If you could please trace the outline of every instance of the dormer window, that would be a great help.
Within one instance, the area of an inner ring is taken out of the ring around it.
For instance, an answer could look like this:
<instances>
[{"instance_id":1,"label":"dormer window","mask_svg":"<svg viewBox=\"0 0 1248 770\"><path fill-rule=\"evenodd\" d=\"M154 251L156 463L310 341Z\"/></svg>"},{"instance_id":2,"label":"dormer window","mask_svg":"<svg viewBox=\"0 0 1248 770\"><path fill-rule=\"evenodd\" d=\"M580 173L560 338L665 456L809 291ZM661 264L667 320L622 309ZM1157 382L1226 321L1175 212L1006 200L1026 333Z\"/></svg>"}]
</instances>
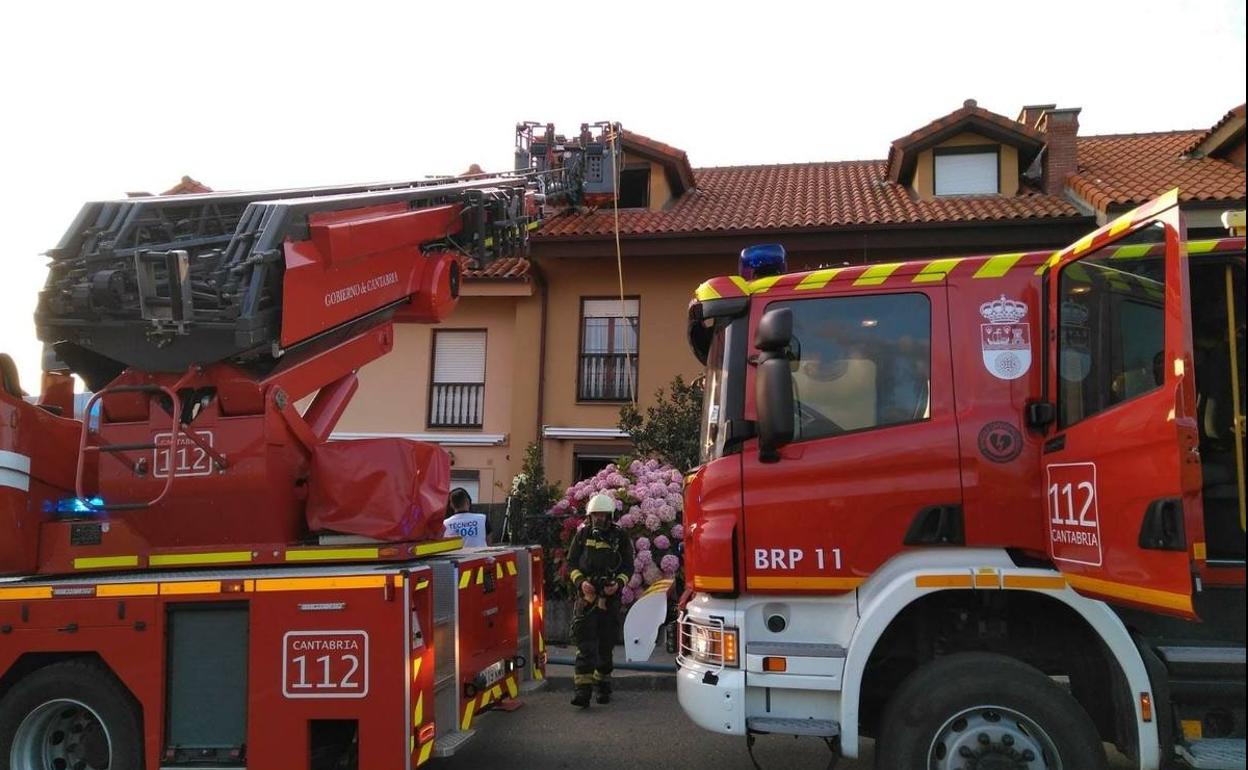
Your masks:
<instances>
[{"instance_id":1,"label":"dormer window","mask_svg":"<svg viewBox=\"0 0 1248 770\"><path fill-rule=\"evenodd\" d=\"M999 145L936 147L933 154L934 167L933 172L934 192L936 196L999 194Z\"/></svg>"}]
</instances>

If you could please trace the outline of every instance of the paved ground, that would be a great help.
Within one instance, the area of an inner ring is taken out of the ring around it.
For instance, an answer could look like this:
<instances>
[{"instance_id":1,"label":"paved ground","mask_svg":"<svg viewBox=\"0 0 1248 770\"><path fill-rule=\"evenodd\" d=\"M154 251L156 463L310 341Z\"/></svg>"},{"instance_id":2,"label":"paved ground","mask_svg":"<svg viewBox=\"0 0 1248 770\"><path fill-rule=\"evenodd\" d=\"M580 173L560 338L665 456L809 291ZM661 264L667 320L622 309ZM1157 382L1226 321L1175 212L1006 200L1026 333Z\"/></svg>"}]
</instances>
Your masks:
<instances>
[{"instance_id":1,"label":"paved ground","mask_svg":"<svg viewBox=\"0 0 1248 770\"><path fill-rule=\"evenodd\" d=\"M572 669L571 665L549 665L547 687L522 698L523 706L514 712L488 712L473 724L478 733L455 757L438 762L438 770L480 770L484 768L603 770L642 768L696 770L753 770L743 738L720 735L696 727L683 712L676 698L674 674L615 670L616 692L614 703L581 711L570 706ZM763 770L823 770L830 754L822 742L813 738L759 737L755 753ZM855 761L841 760L836 770L872 770L873 756L869 742L862 758ZM547 651L552 660L572 661L574 648L552 645ZM659 647L648 662L674 668L674 657ZM617 666L624 663L623 647L616 647ZM1113 768L1131 767L1120 759Z\"/></svg>"},{"instance_id":2,"label":"paved ground","mask_svg":"<svg viewBox=\"0 0 1248 770\"><path fill-rule=\"evenodd\" d=\"M548 689L527 696L523 707L514 712L491 712L474 725L478 734L454 757L437 763L438 770L480 770L484 768L606 770L630 770L638 768L697 770L751 770L743 739L711 733L694 726L684 715L672 691L624 691L617 693L612 704L579 711L569 705L570 692L565 689ZM826 767L828 749L814 739L759 739L757 754L764 770L800 770ZM870 763L841 763L836 770L866 770Z\"/></svg>"},{"instance_id":3,"label":"paved ground","mask_svg":"<svg viewBox=\"0 0 1248 770\"><path fill-rule=\"evenodd\" d=\"M619 691L612 704L579 711L569 705L570 692L565 689L548 689L526 696L523 707L513 712L489 712L474 724L477 734L455 757L437 762L438 770L479 770L486 768L597 770L630 770L638 768L697 770L752 770L743 739L708 732L694 726L683 713L673 691ZM829 753L817 740L771 737L758 740L756 753L763 770L823 770ZM869 754L856 762L842 760L836 770L869 770L873 763ZM1114 768L1130 767L1119 761Z\"/></svg>"}]
</instances>

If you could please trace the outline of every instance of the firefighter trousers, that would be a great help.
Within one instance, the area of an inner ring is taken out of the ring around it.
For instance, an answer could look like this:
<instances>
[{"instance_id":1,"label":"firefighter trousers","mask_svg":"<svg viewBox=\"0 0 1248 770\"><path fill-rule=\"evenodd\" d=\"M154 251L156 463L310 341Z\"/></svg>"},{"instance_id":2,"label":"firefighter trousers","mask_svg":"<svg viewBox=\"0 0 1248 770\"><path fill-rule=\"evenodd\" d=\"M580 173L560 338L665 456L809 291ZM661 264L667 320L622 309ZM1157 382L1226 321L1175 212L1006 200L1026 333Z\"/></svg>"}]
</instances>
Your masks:
<instances>
[{"instance_id":1,"label":"firefighter trousers","mask_svg":"<svg viewBox=\"0 0 1248 770\"><path fill-rule=\"evenodd\" d=\"M587 602L582 598L577 600L571 628L572 638L577 648L575 663L574 685L578 688L600 685L609 690L613 664L613 651L620 632L620 604L618 598L612 596L603 608L596 602Z\"/></svg>"}]
</instances>

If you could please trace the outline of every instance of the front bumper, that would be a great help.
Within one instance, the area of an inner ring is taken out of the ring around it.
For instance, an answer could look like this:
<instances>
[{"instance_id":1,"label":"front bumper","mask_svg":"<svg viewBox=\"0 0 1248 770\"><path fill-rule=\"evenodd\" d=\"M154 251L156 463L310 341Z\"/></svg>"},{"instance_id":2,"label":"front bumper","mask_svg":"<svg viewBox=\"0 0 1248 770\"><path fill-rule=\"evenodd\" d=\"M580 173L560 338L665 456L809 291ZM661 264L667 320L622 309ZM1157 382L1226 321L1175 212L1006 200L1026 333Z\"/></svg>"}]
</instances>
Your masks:
<instances>
[{"instance_id":1,"label":"front bumper","mask_svg":"<svg viewBox=\"0 0 1248 770\"><path fill-rule=\"evenodd\" d=\"M695 663L686 662L677 673L677 691L680 704L691 720L700 727L715 732L734 735L744 735L746 726L745 713L745 673L739 670L725 669L717 671L702 667Z\"/></svg>"}]
</instances>

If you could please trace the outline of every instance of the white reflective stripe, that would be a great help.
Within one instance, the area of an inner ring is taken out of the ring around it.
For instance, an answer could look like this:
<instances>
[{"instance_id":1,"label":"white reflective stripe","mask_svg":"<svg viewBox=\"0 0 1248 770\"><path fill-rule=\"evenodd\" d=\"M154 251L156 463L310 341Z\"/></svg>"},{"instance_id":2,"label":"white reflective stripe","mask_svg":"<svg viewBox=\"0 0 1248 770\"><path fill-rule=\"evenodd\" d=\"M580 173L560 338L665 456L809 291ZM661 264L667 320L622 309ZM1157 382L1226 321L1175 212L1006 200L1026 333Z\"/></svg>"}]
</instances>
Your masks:
<instances>
[{"instance_id":1,"label":"white reflective stripe","mask_svg":"<svg viewBox=\"0 0 1248 770\"><path fill-rule=\"evenodd\" d=\"M0 469L7 469L17 471L25 474L29 474L31 465L30 457L25 455L6 450L0 450Z\"/></svg>"},{"instance_id":2,"label":"white reflective stripe","mask_svg":"<svg viewBox=\"0 0 1248 770\"><path fill-rule=\"evenodd\" d=\"M0 487L8 487L15 488L24 492L29 491L29 475L22 472L0 467Z\"/></svg>"}]
</instances>

